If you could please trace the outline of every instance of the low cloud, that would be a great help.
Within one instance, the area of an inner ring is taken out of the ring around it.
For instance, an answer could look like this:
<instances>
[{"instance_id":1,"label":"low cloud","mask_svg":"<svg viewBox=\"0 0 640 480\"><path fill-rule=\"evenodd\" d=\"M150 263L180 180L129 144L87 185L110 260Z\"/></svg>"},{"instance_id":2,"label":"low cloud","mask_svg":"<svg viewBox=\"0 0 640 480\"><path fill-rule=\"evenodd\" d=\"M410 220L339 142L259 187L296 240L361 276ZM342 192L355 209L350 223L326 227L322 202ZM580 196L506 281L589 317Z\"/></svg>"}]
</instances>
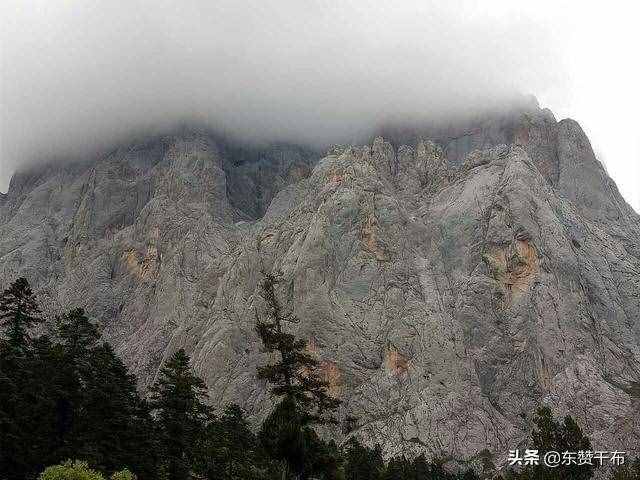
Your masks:
<instances>
[{"instance_id":1,"label":"low cloud","mask_svg":"<svg viewBox=\"0 0 640 480\"><path fill-rule=\"evenodd\" d=\"M389 121L425 120L472 111L508 100L517 92L536 93L562 77L562 67L554 52L554 33L534 11L524 15L504 2L488 13L477 2L395 1L330 1L144 0L5 0L0 7L2 55L0 180L24 163L83 155L134 134L165 129L184 122L195 123L252 141L288 140L317 145L349 141L376 126Z\"/></svg>"}]
</instances>

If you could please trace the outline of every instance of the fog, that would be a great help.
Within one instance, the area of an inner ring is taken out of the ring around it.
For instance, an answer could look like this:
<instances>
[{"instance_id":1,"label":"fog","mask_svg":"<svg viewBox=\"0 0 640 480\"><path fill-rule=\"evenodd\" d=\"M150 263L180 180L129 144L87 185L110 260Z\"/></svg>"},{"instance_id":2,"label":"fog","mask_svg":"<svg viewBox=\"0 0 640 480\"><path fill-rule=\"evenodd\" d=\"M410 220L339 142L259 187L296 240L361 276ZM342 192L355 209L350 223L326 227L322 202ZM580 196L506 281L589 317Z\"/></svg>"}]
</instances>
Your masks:
<instances>
[{"instance_id":1,"label":"fog","mask_svg":"<svg viewBox=\"0 0 640 480\"><path fill-rule=\"evenodd\" d=\"M478 1L339 1L145 0L4 0L0 7L1 74L0 121L0 191L16 167L38 161L87 155L129 136L159 131L187 121L252 141L288 140L316 145L349 142L368 130L390 121L425 120L467 113L509 101L518 93L549 94L549 99L560 98L568 90L566 60L557 48L562 42L557 20L558 4L549 2L549 8L518 6L513 2L496 2L488 13Z\"/></svg>"}]
</instances>

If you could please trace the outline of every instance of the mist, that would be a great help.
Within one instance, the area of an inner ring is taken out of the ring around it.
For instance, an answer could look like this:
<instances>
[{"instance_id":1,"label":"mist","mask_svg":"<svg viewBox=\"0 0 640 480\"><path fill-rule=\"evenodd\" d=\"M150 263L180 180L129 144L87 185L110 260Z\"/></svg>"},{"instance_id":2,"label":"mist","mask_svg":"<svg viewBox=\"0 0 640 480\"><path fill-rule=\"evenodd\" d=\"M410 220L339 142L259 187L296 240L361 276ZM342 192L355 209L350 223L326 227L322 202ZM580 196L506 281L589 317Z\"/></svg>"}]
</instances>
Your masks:
<instances>
[{"instance_id":1,"label":"mist","mask_svg":"<svg viewBox=\"0 0 640 480\"><path fill-rule=\"evenodd\" d=\"M375 127L389 121L428 120L462 114L504 103L521 93L539 93L562 84L565 72L557 50L556 32L537 9L524 14L505 1L488 13L477 2L393 1L311 1L165 0L143 1L5 0L0 7L2 52L0 112L0 191L16 168L38 161L87 155L129 136L164 130L181 123L193 123L249 141L293 141L316 146L349 142Z\"/></svg>"}]
</instances>

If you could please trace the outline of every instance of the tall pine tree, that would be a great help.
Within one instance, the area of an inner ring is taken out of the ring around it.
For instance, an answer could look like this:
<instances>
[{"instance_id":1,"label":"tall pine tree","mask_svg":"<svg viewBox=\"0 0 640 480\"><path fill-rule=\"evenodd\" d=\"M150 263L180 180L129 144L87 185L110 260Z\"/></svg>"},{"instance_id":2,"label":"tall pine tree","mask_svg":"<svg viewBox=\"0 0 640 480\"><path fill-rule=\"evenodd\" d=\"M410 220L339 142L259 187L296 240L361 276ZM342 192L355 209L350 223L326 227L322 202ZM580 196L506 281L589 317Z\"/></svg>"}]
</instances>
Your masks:
<instances>
[{"instance_id":1,"label":"tall pine tree","mask_svg":"<svg viewBox=\"0 0 640 480\"><path fill-rule=\"evenodd\" d=\"M567 452L592 451L591 442L571 416L566 416L562 422L555 421L550 407L543 407L538 409L534 422L536 426L532 433L532 448L537 449L541 459L547 451ZM530 478L538 478L544 474L546 480L588 480L594 475L596 461L593 465L579 465L575 464L561 465L556 468L551 469L543 465L533 466L526 469Z\"/></svg>"},{"instance_id":2,"label":"tall pine tree","mask_svg":"<svg viewBox=\"0 0 640 480\"><path fill-rule=\"evenodd\" d=\"M163 462L162 470L169 480L186 480L190 478L192 467L195 463L197 455L197 446L211 417L211 409L204 403L207 396L207 391L205 383L191 371L188 354L181 348L169 360L161 370L159 378L152 388L151 406L155 414L159 431L159 440Z\"/></svg>"},{"instance_id":3,"label":"tall pine tree","mask_svg":"<svg viewBox=\"0 0 640 480\"><path fill-rule=\"evenodd\" d=\"M92 442L87 442L85 437L89 428L85 412L85 406L91 402L87 389L88 381L92 378L92 374L94 353L98 347L99 337L99 330L90 320L83 309L77 308L64 314L56 319L56 334L57 338L56 353L60 369L58 376L58 388L56 394L55 418L58 441L57 455L63 458L75 458L79 455L90 457L85 459L93 461L95 447Z\"/></svg>"},{"instance_id":4,"label":"tall pine tree","mask_svg":"<svg viewBox=\"0 0 640 480\"><path fill-rule=\"evenodd\" d=\"M266 273L261 286L262 295L267 304L268 312L266 319L258 318L256 329L266 351L277 356L276 362L258 367L258 377L267 381L273 386L271 392L275 395L291 401L298 410L302 424L321 424L333 421L331 414L342 403L328 393L329 384L321 377L318 361L306 351L307 344L305 340L296 339L294 335L286 332L284 325L299 322L295 317L284 312L276 295L275 288L279 278L274 274Z\"/></svg>"},{"instance_id":5,"label":"tall pine tree","mask_svg":"<svg viewBox=\"0 0 640 480\"><path fill-rule=\"evenodd\" d=\"M154 459L155 447L152 436L153 425L148 406L137 392L135 377L129 374L125 365L116 355L111 346L100 341L99 330L82 309L76 308L58 318L56 324L56 334L58 342L54 347L52 362L57 365L56 372L50 372L55 379L57 388L50 393L55 400L54 409L57 441L54 449L56 460L68 458L81 458L108 474L127 466L142 478L152 478L155 473Z\"/></svg>"},{"instance_id":6,"label":"tall pine tree","mask_svg":"<svg viewBox=\"0 0 640 480\"><path fill-rule=\"evenodd\" d=\"M147 403L137 393L135 377L129 374L124 364L115 354L109 344L102 344L93 350L90 369L83 379L84 387L82 414L79 419L78 435L82 443L78 452L94 466L109 474L126 467L133 471L140 479L152 479L155 475L156 445L152 434L153 424Z\"/></svg>"},{"instance_id":7,"label":"tall pine tree","mask_svg":"<svg viewBox=\"0 0 640 480\"><path fill-rule=\"evenodd\" d=\"M306 341L297 338L285 330L285 325L298 322L296 318L284 312L276 295L275 288L279 280L275 274L266 274L260 287L268 309L266 318L257 318L256 330L262 341L265 350L275 361L266 365L258 367L258 377L265 380L272 385L271 392L281 400L263 424L259 436L262 446L271 457L286 464L290 477L303 480L311 475L325 479L336 478L339 464L339 455L335 446L322 441L311 426L335 422L332 415L341 402L328 393L328 383L323 380L317 360L306 351Z\"/></svg>"},{"instance_id":8,"label":"tall pine tree","mask_svg":"<svg viewBox=\"0 0 640 480\"><path fill-rule=\"evenodd\" d=\"M269 465L265 465L259 454L259 446L255 435L251 430L242 410L238 405L232 404L226 407L222 416L210 422L202 438L198 454L198 472L208 480L253 480L266 479L266 469Z\"/></svg>"},{"instance_id":9,"label":"tall pine tree","mask_svg":"<svg viewBox=\"0 0 640 480\"><path fill-rule=\"evenodd\" d=\"M345 480L379 480L385 469L381 448L378 446L372 449L362 445L354 437L348 441L345 453L345 464L344 466Z\"/></svg>"},{"instance_id":10,"label":"tall pine tree","mask_svg":"<svg viewBox=\"0 0 640 480\"><path fill-rule=\"evenodd\" d=\"M5 290L0 298L0 327L2 327L6 342L5 347L13 349L15 354L26 351L30 345L31 339L29 331L32 327L42 322L40 311L31 288L28 282L25 278L20 278L14 282Z\"/></svg>"},{"instance_id":11,"label":"tall pine tree","mask_svg":"<svg viewBox=\"0 0 640 480\"><path fill-rule=\"evenodd\" d=\"M42 322L40 311L31 288L27 280L21 277L5 289L0 297L0 478L13 479L31 478L37 469L38 455L42 453L42 442L38 439L33 440L30 436L44 433L47 426L47 418L38 418L42 404L47 399L40 394L38 380L43 380L38 373L38 354L43 344L33 340L30 329Z\"/></svg>"},{"instance_id":12,"label":"tall pine tree","mask_svg":"<svg viewBox=\"0 0 640 480\"><path fill-rule=\"evenodd\" d=\"M531 435L531 448L538 451L540 458L543 458L546 452L553 451L561 453L566 452L592 451L591 442L571 416L566 416L562 422L555 420L550 408L545 406L538 409L534 421L535 427ZM576 463L562 464L554 468L549 468L542 462L538 465L532 465L524 467L519 471L511 471L505 472L505 478L515 480L534 480L538 479L551 480L587 480L592 477L598 462L594 460L592 465L586 464L580 466Z\"/></svg>"}]
</instances>

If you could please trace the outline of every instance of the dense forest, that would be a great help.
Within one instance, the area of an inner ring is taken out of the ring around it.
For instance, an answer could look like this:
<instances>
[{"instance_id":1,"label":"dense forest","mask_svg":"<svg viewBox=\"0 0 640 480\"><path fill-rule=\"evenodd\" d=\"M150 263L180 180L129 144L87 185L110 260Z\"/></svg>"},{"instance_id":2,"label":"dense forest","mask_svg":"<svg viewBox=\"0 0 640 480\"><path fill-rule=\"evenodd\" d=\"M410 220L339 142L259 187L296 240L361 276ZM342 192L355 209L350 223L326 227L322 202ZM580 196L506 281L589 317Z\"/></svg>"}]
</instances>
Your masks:
<instances>
[{"instance_id":1,"label":"dense forest","mask_svg":"<svg viewBox=\"0 0 640 480\"><path fill-rule=\"evenodd\" d=\"M180 349L162 365L157 381L144 397L136 388L136 379L107 343L101 341L100 330L82 309L75 308L46 323L26 279L18 279L2 293L0 304L0 480L133 480L181 480L192 479L227 480L470 480L485 478L508 480L587 480L595 474L595 465L561 465L554 469L535 464L499 473L489 458L471 464L449 458L427 460L426 455L385 459L379 446L364 446L353 436L340 445L319 435L320 427L338 423L336 412L341 402L328 393L328 386L318 369L318 361L307 352L306 343L285 330L291 319L281 307L274 289L279 277L265 273L261 293L268 307L267 313L256 321L256 330L271 361L259 367L256 374L268 384L276 405L259 427L250 425L240 407L231 404L219 411L211 408L205 383L193 373L187 353ZM591 443L573 419L555 420L547 407L536 413L530 446L540 451L591 451ZM606 475L613 480L640 479L640 464L623 465Z\"/></svg>"}]
</instances>

